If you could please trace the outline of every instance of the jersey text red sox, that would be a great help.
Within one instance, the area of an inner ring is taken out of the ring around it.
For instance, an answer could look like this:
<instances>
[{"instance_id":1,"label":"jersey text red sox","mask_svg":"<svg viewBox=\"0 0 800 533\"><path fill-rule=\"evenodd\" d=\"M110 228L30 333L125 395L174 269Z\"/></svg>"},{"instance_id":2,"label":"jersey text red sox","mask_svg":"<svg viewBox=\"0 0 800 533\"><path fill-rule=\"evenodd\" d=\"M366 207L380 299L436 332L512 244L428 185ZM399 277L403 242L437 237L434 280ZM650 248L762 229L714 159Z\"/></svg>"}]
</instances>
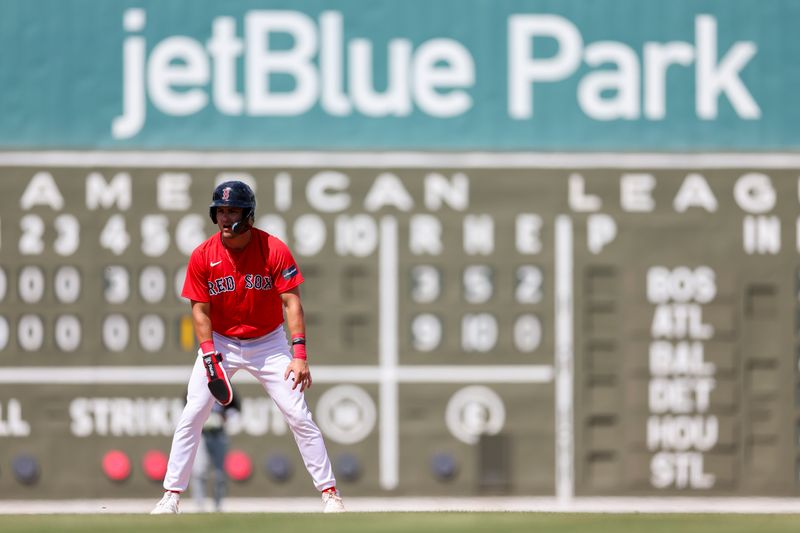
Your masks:
<instances>
[{"instance_id":1,"label":"jersey text red sox","mask_svg":"<svg viewBox=\"0 0 800 533\"><path fill-rule=\"evenodd\" d=\"M226 336L242 338L253 338L263 336L279 327L284 320L280 295L300 285L305 280L287 246L277 238L253 227L253 237L243 250L229 250L222 244L220 234L216 234L196 248L190 258L182 295L190 300L211 303L210 310L214 331Z\"/></svg>"}]
</instances>

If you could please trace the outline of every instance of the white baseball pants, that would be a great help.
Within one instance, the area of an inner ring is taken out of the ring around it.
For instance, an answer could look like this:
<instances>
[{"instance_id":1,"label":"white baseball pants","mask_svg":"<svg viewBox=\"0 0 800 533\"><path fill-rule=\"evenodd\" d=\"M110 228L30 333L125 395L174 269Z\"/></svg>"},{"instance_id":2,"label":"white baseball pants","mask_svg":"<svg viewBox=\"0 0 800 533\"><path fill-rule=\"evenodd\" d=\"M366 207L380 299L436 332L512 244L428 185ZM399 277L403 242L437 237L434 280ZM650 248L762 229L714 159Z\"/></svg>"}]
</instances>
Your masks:
<instances>
[{"instance_id":1,"label":"white baseball pants","mask_svg":"<svg viewBox=\"0 0 800 533\"><path fill-rule=\"evenodd\" d=\"M293 434L306 467L317 489L321 491L337 485L321 432L314 422L299 386L292 391L292 379L284 380L284 374L291 357L283 326L260 338L243 340L213 334L215 347L223 356L222 364L230 379L239 369L244 370L256 377L282 413ZM174 433L167 471L163 484L164 490L185 491L189 483L193 464L198 447L202 443L201 430L215 400L208 389L206 373L199 356L195 362L188 386L187 402Z\"/></svg>"}]
</instances>

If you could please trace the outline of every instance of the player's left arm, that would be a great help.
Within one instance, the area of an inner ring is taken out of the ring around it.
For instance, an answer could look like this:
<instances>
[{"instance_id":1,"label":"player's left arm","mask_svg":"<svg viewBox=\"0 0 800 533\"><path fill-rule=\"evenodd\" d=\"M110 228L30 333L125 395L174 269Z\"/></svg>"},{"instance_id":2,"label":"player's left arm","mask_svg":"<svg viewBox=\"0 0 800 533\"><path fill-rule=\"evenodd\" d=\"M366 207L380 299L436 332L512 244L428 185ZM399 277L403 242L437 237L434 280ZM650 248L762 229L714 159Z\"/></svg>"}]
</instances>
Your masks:
<instances>
[{"instance_id":1,"label":"player's left arm","mask_svg":"<svg viewBox=\"0 0 800 533\"><path fill-rule=\"evenodd\" d=\"M293 358L287 366L284 378L288 379L293 374L294 383L292 388L296 389L299 384L301 393L312 385L312 379L306 356L305 335L305 321L299 287L295 287L285 292L281 293L281 297L287 325L293 344ZM302 339L303 344L296 344L298 339Z\"/></svg>"}]
</instances>

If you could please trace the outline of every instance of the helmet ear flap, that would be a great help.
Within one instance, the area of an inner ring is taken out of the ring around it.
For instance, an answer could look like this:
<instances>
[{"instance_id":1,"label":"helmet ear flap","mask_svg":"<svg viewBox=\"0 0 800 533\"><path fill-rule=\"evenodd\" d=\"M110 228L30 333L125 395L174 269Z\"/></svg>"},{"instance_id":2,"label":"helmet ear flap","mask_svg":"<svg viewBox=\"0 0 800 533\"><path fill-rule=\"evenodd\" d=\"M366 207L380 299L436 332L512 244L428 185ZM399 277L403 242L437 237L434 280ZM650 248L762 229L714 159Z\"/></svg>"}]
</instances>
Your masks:
<instances>
[{"instance_id":1,"label":"helmet ear flap","mask_svg":"<svg viewBox=\"0 0 800 533\"><path fill-rule=\"evenodd\" d=\"M217 210L216 206L211 206L209 209L210 218L214 224L217 224Z\"/></svg>"}]
</instances>

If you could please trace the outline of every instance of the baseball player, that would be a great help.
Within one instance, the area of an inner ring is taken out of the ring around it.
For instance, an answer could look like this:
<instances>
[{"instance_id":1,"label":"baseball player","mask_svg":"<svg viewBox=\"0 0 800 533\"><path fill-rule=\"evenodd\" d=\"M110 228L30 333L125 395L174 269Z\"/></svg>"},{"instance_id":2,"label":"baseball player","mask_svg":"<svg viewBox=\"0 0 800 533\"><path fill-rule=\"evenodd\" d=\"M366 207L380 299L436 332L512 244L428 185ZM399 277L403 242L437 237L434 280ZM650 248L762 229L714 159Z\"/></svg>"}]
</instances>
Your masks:
<instances>
[{"instance_id":1,"label":"baseball player","mask_svg":"<svg viewBox=\"0 0 800 533\"><path fill-rule=\"evenodd\" d=\"M256 202L251 188L239 181L227 181L214 188L209 215L220 231L193 250L189 261L182 295L190 300L194 328L200 347L188 386L187 402L175 431L163 486L166 492L150 514L173 514L179 512L180 494L187 488L195 455L201 439L201 431L215 400L224 406L231 402L233 392L228 378L242 368L258 380L283 414L293 434L306 467L316 487L322 494L323 512L345 512L321 432L314 422L304 398L304 390L312 385L305 342L305 323L299 288L304 279L287 246L277 238L252 226ZM292 346L290 350L283 327L284 312Z\"/></svg>"}]
</instances>

